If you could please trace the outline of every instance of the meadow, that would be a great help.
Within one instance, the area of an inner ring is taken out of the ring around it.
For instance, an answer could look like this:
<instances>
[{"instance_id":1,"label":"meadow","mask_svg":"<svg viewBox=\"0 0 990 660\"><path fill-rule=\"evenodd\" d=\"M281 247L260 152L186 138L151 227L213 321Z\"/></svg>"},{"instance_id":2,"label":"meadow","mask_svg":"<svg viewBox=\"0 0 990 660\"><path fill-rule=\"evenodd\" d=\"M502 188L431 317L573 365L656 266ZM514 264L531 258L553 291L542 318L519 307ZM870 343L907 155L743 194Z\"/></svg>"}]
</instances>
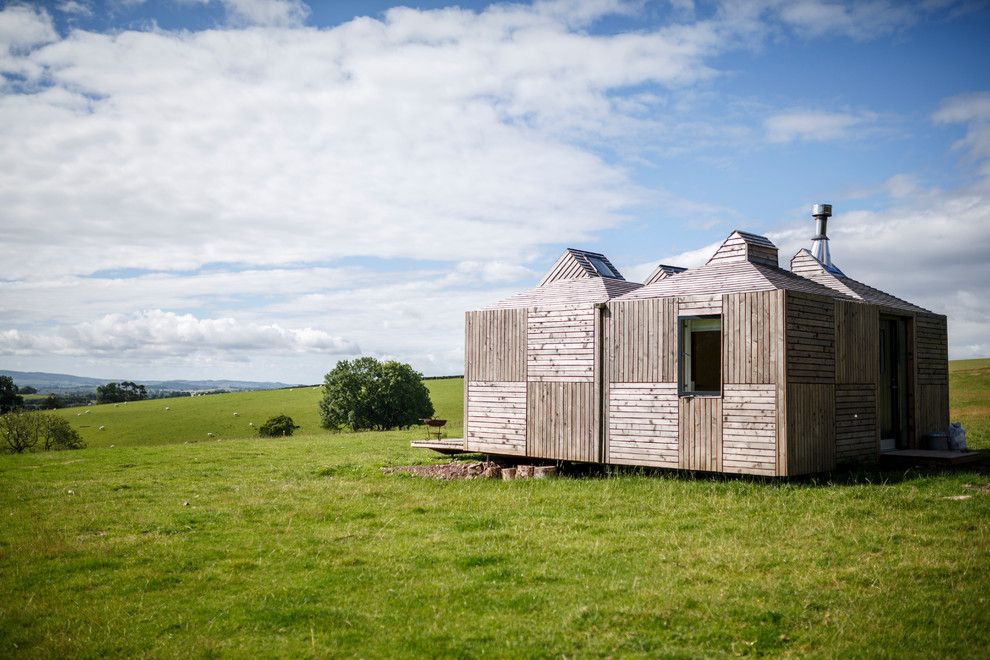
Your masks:
<instances>
[{"instance_id":1,"label":"meadow","mask_svg":"<svg viewBox=\"0 0 990 660\"><path fill-rule=\"evenodd\" d=\"M537 481L435 481L379 472L382 466L449 460L408 446L421 431L333 434L318 428L315 404L320 392L313 388L95 407L64 411L91 444L83 451L0 457L0 656L304 657L649 656L697 657L751 655L986 657L990 642L990 478L984 465L961 470L866 471L784 481L621 471ZM990 449L990 360L952 367L952 418L964 420L972 447ZM453 437L461 433L461 380L427 382ZM292 439L258 439L245 426L279 413L291 414L302 427Z\"/></svg>"}]
</instances>

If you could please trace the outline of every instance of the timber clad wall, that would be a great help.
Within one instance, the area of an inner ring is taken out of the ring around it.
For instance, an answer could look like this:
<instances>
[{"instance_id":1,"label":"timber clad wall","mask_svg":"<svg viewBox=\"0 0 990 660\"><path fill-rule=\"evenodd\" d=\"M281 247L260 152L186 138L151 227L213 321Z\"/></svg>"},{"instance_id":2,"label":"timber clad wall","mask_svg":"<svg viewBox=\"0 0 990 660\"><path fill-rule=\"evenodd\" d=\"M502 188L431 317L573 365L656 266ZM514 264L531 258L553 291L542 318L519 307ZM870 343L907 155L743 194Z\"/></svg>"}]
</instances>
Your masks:
<instances>
[{"instance_id":1,"label":"timber clad wall","mask_svg":"<svg viewBox=\"0 0 990 660\"><path fill-rule=\"evenodd\" d=\"M918 379L921 384L940 384L948 382L947 367L947 336L946 317L935 315L926 315L918 314L916 318L916 340Z\"/></svg>"},{"instance_id":2,"label":"timber clad wall","mask_svg":"<svg viewBox=\"0 0 990 660\"><path fill-rule=\"evenodd\" d=\"M855 302L835 301L835 383L877 383L879 379L879 314L876 306Z\"/></svg>"},{"instance_id":3,"label":"timber clad wall","mask_svg":"<svg viewBox=\"0 0 990 660\"><path fill-rule=\"evenodd\" d=\"M662 298L611 304L605 325L607 363L605 367L609 382L614 383L636 382L641 383L668 383L677 381L677 366L676 301L672 298Z\"/></svg>"},{"instance_id":4,"label":"timber clad wall","mask_svg":"<svg viewBox=\"0 0 990 660\"><path fill-rule=\"evenodd\" d=\"M833 300L819 296L788 291L786 303L787 321L786 325L787 383L812 383L831 384L835 382L835 335L834 304Z\"/></svg>"},{"instance_id":5,"label":"timber clad wall","mask_svg":"<svg viewBox=\"0 0 990 660\"><path fill-rule=\"evenodd\" d=\"M787 385L787 439L788 475L822 472L834 469L836 448L835 437L835 417L834 386L830 384L812 384L803 383Z\"/></svg>"},{"instance_id":6,"label":"timber clad wall","mask_svg":"<svg viewBox=\"0 0 990 660\"><path fill-rule=\"evenodd\" d=\"M777 437L776 388L774 384L751 384L747 385L725 384L722 406L723 413L722 430L722 469L727 472L770 475L776 475Z\"/></svg>"},{"instance_id":7,"label":"timber clad wall","mask_svg":"<svg viewBox=\"0 0 990 660\"><path fill-rule=\"evenodd\" d=\"M467 313L465 319L465 377L469 379L489 381L522 381L526 379L527 309L501 309L471 312Z\"/></svg>"},{"instance_id":8,"label":"timber clad wall","mask_svg":"<svg viewBox=\"0 0 990 660\"><path fill-rule=\"evenodd\" d=\"M919 437L929 433L946 431L949 423L949 401L947 384L923 384L918 385L919 391L919 404L917 430Z\"/></svg>"},{"instance_id":9,"label":"timber clad wall","mask_svg":"<svg viewBox=\"0 0 990 660\"><path fill-rule=\"evenodd\" d=\"M468 386L468 396L470 400L470 421L467 432L467 449L473 451L520 455L526 453L526 382L514 382L469 381Z\"/></svg>"},{"instance_id":10,"label":"timber clad wall","mask_svg":"<svg viewBox=\"0 0 990 660\"><path fill-rule=\"evenodd\" d=\"M782 349L777 340L783 316L783 304L782 293L776 290L728 295L724 296L722 329L723 337L723 383L736 383L769 384L777 382Z\"/></svg>"},{"instance_id":11,"label":"timber clad wall","mask_svg":"<svg viewBox=\"0 0 990 660\"><path fill-rule=\"evenodd\" d=\"M680 436L679 457L679 467L683 469L710 471L722 471L721 447L722 441L722 399L717 397L681 397L679 401L679 432Z\"/></svg>"},{"instance_id":12,"label":"timber clad wall","mask_svg":"<svg viewBox=\"0 0 990 660\"><path fill-rule=\"evenodd\" d=\"M608 407L608 452L607 459L609 463L677 468L679 464L678 443L678 396L676 383L614 383L609 386Z\"/></svg>"},{"instance_id":13,"label":"timber clad wall","mask_svg":"<svg viewBox=\"0 0 990 660\"><path fill-rule=\"evenodd\" d=\"M594 427L594 383L546 382L529 382L527 396L527 455L553 459L595 462L601 460L596 443L597 431Z\"/></svg>"},{"instance_id":14,"label":"timber clad wall","mask_svg":"<svg viewBox=\"0 0 990 660\"><path fill-rule=\"evenodd\" d=\"M879 429L877 421L876 385L872 384L839 384L835 386L836 462L875 462L879 449Z\"/></svg>"},{"instance_id":15,"label":"timber clad wall","mask_svg":"<svg viewBox=\"0 0 990 660\"><path fill-rule=\"evenodd\" d=\"M527 376L529 381L590 382L594 379L595 351L595 309L588 304L582 307L570 306L554 309L531 309L527 319L527 341L528 363Z\"/></svg>"}]
</instances>

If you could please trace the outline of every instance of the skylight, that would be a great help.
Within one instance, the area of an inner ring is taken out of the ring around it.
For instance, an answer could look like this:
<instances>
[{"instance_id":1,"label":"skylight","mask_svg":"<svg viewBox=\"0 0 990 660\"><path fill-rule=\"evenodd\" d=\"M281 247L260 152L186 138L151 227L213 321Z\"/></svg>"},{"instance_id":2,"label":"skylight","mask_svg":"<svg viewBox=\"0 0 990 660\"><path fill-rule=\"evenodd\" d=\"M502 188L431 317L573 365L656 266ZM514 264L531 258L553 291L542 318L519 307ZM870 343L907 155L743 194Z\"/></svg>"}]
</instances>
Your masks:
<instances>
[{"instance_id":1,"label":"skylight","mask_svg":"<svg viewBox=\"0 0 990 660\"><path fill-rule=\"evenodd\" d=\"M614 278L618 278L618 276L603 260L596 257L589 256L588 259L598 273L599 274L604 277Z\"/></svg>"}]
</instances>

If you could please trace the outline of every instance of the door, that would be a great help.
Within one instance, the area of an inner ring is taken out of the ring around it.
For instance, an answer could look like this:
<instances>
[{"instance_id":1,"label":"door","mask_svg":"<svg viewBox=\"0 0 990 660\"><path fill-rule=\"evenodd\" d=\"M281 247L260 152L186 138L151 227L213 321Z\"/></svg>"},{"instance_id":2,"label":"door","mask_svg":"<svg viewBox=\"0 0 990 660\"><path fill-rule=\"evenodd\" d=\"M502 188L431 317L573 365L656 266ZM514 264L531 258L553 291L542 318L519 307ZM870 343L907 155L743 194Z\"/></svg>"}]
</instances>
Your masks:
<instances>
[{"instance_id":1,"label":"door","mask_svg":"<svg viewBox=\"0 0 990 660\"><path fill-rule=\"evenodd\" d=\"M880 451L889 451L906 447L907 413L907 376L906 323L903 318L880 316L880 381L878 389L880 428Z\"/></svg>"}]
</instances>

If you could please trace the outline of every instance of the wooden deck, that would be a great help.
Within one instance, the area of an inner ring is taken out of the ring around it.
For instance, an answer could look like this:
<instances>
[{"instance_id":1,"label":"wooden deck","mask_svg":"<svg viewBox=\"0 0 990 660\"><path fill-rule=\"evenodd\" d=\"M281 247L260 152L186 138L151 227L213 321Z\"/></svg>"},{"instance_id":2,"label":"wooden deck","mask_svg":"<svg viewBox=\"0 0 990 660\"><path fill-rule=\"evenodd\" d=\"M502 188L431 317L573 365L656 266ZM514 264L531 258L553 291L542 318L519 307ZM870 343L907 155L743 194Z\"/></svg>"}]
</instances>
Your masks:
<instances>
[{"instance_id":1,"label":"wooden deck","mask_svg":"<svg viewBox=\"0 0 990 660\"><path fill-rule=\"evenodd\" d=\"M443 454L447 454L468 453L464 446L464 442L462 438L445 438L441 439L411 441L411 447L418 448L431 449Z\"/></svg>"},{"instance_id":2,"label":"wooden deck","mask_svg":"<svg viewBox=\"0 0 990 660\"><path fill-rule=\"evenodd\" d=\"M933 466L954 466L979 461L981 454L977 452L967 451L925 450L896 450L880 453L880 461L882 466L924 465Z\"/></svg>"}]
</instances>

